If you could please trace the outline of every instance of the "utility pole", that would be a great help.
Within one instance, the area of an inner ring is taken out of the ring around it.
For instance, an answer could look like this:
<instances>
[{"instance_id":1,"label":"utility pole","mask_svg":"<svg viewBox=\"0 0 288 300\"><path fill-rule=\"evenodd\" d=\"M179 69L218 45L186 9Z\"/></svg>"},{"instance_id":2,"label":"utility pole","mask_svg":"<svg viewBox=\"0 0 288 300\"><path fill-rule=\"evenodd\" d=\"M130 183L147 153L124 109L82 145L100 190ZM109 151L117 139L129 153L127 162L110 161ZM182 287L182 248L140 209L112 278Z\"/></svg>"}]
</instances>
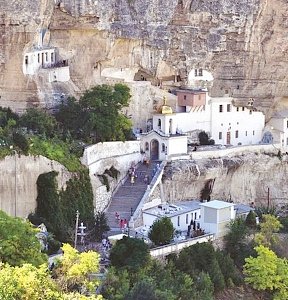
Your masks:
<instances>
[{"instance_id":1,"label":"utility pole","mask_svg":"<svg viewBox=\"0 0 288 300\"><path fill-rule=\"evenodd\" d=\"M270 189L268 186L267 200L267 208L269 212L270 206Z\"/></svg>"},{"instance_id":2,"label":"utility pole","mask_svg":"<svg viewBox=\"0 0 288 300\"><path fill-rule=\"evenodd\" d=\"M80 215L78 209L76 212L76 217L75 230L75 234L74 247L76 250L77 242L77 234L78 230L79 216Z\"/></svg>"}]
</instances>

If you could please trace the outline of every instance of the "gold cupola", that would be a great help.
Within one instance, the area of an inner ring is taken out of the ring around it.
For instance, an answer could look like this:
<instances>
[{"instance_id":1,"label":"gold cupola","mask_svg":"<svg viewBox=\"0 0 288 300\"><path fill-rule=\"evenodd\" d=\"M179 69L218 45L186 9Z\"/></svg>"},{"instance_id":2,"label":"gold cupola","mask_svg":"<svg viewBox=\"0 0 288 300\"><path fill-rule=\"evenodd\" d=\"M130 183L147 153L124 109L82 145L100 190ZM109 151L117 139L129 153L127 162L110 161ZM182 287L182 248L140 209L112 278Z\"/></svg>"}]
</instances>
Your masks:
<instances>
[{"instance_id":1,"label":"gold cupola","mask_svg":"<svg viewBox=\"0 0 288 300\"><path fill-rule=\"evenodd\" d=\"M172 108L168 105L167 104L167 100L166 96L163 96L163 104L160 108L160 112L163 114L172 114L173 112Z\"/></svg>"}]
</instances>

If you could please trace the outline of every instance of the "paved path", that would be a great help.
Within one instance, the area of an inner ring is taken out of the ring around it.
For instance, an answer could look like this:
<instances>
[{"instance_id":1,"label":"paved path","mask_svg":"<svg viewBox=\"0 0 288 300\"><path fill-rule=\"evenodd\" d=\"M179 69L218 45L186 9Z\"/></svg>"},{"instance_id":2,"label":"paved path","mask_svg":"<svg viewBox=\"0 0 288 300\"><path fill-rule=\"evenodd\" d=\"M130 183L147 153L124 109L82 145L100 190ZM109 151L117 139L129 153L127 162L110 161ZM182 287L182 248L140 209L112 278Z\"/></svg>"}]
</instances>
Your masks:
<instances>
[{"instance_id":1,"label":"paved path","mask_svg":"<svg viewBox=\"0 0 288 300\"><path fill-rule=\"evenodd\" d=\"M132 184L129 177L126 180L122 186L120 186L116 193L113 196L110 205L106 211L106 215L108 220L108 224L110 228L109 235L118 233L122 232L120 230L119 221L116 220L115 215L115 211L119 214L121 219L129 221L131 214L135 211L147 188L147 183L144 182L145 175L149 175L149 182L151 181L153 173L153 169L156 171L158 162L150 162L149 166L142 164L141 163L137 165L136 170L137 179L136 179L134 184Z\"/></svg>"}]
</instances>

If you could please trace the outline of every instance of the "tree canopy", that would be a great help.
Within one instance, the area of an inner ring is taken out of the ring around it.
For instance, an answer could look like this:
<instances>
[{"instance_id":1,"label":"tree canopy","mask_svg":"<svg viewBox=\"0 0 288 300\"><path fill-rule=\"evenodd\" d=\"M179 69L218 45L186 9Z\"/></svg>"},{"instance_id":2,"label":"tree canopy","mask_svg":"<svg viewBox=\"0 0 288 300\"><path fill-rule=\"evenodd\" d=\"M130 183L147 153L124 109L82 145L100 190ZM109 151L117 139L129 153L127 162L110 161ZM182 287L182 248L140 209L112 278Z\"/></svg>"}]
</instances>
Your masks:
<instances>
[{"instance_id":1,"label":"tree canopy","mask_svg":"<svg viewBox=\"0 0 288 300\"><path fill-rule=\"evenodd\" d=\"M173 238L174 234L174 229L172 221L168 217L164 217L154 221L154 222L151 229L148 234L148 236L154 244L158 246L160 245L164 245L170 243Z\"/></svg>"},{"instance_id":2,"label":"tree canopy","mask_svg":"<svg viewBox=\"0 0 288 300\"><path fill-rule=\"evenodd\" d=\"M53 270L53 275L52 277L47 267L47 263L37 267L25 263L21 266L11 266L7 264L0 263L0 300L7 300L15 299L20 300L99 300L103 299L101 295L95 296L95 289L98 285L97 280L88 280L88 275L93 272L98 272L99 268L99 254L95 252L91 251L79 254L77 250L73 249L70 245L64 245L63 248L64 253ZM91 297L86 295L93 291Z\"/></svg>"},{"instance_id":3,"label":"tree canopy","mask_svg":"<svg viewBox=\"0 0 288 300\"><path fill-rule=\"evenodd\" d=\"M110 255L111 265L120 268L125 268L132 271L136 272L140 269L144 267L148 264L150 259L150 255L148 247L142 240L128 237L124 236L123 239L117 241L111 250Z\"/></svg>"},{"instance_id":4,"label":"tree canopy","mask_svg":"<svg viewBox=\"0 0 288 300\"><path fill-rule=\"evenodd\" d=\"M39 230L33 227L31 223L20 218L11 217L2 211L0 211L0 261L10 264L12 266L20 266L26 263L29 263L35 266L38 266L43 263L48 259L45 254L41 253L41 246L39 241L36 236L36 235Z\"/></svg>"},{"instance_id":5,"label":"tree canopy","mask_svg":"<svg viewBox=\"0 0 288 300\"><path fill-rule=\"evenodd\" d=\"M87 141L99 142L119 140L124 140L130 137L132 124L130 120L126 116L121 113L121 110L129 105L129 101L131 96L129 88L125 85L121 84L115 84L114 86L106 85L96 86L91 89L86 91L77 103L75 99L69 99L67 103L59 106L59 111L56 115L57 120L61 123L64 131L69 131L74 138L82 138Z\"/></svg>"}]
</instances>

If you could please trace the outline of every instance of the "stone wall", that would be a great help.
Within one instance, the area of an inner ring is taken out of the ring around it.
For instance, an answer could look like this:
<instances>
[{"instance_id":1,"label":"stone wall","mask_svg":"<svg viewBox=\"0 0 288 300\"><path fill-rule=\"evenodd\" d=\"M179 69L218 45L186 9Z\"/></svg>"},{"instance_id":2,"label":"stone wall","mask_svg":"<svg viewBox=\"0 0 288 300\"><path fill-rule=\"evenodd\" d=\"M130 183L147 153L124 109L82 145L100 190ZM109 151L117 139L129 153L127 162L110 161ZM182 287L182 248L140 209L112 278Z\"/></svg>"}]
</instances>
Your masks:
<instances>
[{"instance_id":1,"label":"stone wall","mask_svg":"<svg viewBox=\"0 0 288 300\"><path fill-rule=\"evenodd\" d=\"M140 141L128 141L124 142L108 142L100 143L87 147L84 151L82 159L82 163L88 167L92 184L94 197L94 206L96 211L103 211L110 201L113 192L122 182L126 175L128 170L131 166L132 162L136 164L143 159L140 151ZM104 175L108 178L109 184L109 192L106 187L100 180L99 175L103 175L106 169L110 169L112 166L120 172L118 178L113 178L107 175Z\"/></svg>"},{"instance_id":2,"label":"stone wall","mask_svg":"<svg viewBox=\"0 0 288 300\"><path fill-rule=\"evenodd\" d=\"M40 174L52 171L53 170L59 172L57 178L59 189L65 186L66 181L70 179L70 173L60 164L58 162L52 161L42 156L25 156L16 154L18 155L8 156L0 161L0 209L12 216L27 217L30 212L34 212L36 207L37 189L36 182Z\"/></svg>"}]
</instances>

